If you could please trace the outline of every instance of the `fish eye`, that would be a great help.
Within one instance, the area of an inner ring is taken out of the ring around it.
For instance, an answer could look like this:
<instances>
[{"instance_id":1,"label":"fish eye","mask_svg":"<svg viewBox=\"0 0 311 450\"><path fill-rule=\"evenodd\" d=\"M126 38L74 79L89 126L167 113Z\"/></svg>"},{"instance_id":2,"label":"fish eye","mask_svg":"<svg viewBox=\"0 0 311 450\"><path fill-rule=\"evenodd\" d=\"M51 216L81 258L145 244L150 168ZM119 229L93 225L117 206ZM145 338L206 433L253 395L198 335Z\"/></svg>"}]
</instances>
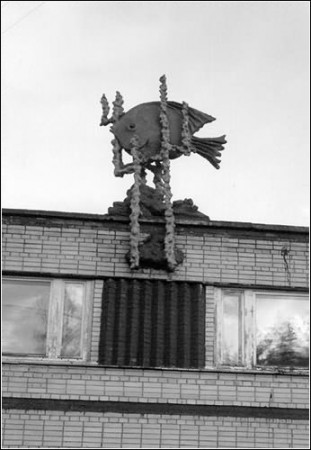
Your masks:
<instances>
[{"instance_id":1,"label":"fish eye","mask_svg":"<svg viewBox=\"0 0 311 450\"><path fill-rule=\"evenodd\" d=\"M131 123L128 125L128 129L130 130L134 130L136 127L137 126L133 123Z\"/></svg>"}]
</instances>

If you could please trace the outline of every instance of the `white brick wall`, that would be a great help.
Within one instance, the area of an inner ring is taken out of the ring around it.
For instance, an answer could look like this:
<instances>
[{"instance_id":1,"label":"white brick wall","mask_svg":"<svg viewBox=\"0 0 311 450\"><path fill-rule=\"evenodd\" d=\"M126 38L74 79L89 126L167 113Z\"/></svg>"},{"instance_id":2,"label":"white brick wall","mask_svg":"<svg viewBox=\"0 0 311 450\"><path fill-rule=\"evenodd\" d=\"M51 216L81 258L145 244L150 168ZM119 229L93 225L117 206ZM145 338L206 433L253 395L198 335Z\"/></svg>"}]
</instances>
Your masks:
<instances>
[{"instance_id":1,"label":"white brick wall","mask_svg":"<svg viewBox=\"0 0 311 450\"><path fill-rule=\"evenodd\" d=\"M46 412L15 410L14 412L4 411L4 418L3 448L17 448L23 441L23 447L38 448L127 448L219 448L227 447L246 448L308 448L308 435L305 421L295 421L295 423L285 420L278 419L230 418L187 416L174 415L128 414L110 413L102 414L78 412L46 411Z\"/></svg>"},{"instance_id":2,"label":"white brick wall","mask_svg":"<svg viewBox=\"0 0 311 450\"><path fill-rule=\"evenodd\" d=\"M295 375L256 374L252 373L247 374L189 370L114 369L82 366L72 367L47 364L43 365L37 364L22 365L6 363L3 367L3 395L17 397L23 394L23 398L58 398L76 400L103 400L166 403L170 399L179 404L189 403L200 405L223 405L292 408L308 408L308 377Z\"/></svg>"},{"instance_id":3,"label":"white brick wall","mask_svg":"<svg viewBox=\"0 0 311 450\"><path fill-rule=\"evenodd\" d=\"M270 287L289 288L281 251L284 245L290 248L289 263L292 287L307 287L309 275L307 233L290 231L260 228L248 230L242 227L218 226L177 226L176 244L185 254L185 262L172 274L162 271L147 269L131 272L125 258L129 245L129 234L124 223L97 221L84 221L78 218L42 218L36 223L36 219L15 216L3 224L3 270L17 273L88 276L94 279L94 289L90 359L89 363L74 366L6 362L3 367L3 396L13 398L109 401L160 404L215 405L243 407L308 408L308 378L304 376L211 371L117 369L97 367L102 295L103 278L107 276L198 281L206 283L206 367L213 367L215 359L215 304L213 283L238 283L242 286L259 285ZM301 448L308 447L307 423L301 420L195 416L152 414L134 414L22 410L11 409L4 412L3 447L56 448L88 448L152 447L160 448L273 447Z\"/></svg>"},{"instance_id":4,"label":"white brick wall","mask_svg":"<svg viewBox=\"0 0 311 450\"><path fill-rule=\"evenodd\" d=\"M3 226L3 270L45 271L55 273L72 273L81 275L168 278L168 272L144 269L132 274L124 258L129 248L129 232L119 230L117 224L114 230L81 224L67 228L65 222L63 227L48 226L18 225L10 224L7 228ZM190 235L185 236L177 229L176 244L185 253L185 261L174 273L169 275L170 279L177 280L250 284L248 283L276 286L288 286L287 276L284 267L284 262L281 252L282 247L290 244L290 265L292 286L302 287L308 285L308 242L297 242L297 236L289 237L286 241L276 232L264 241L259 231L257 234L245 232L244 238L227 236L227 230L215 233L214 228L206 227L202 236L195 236L195 226Z\"/></svg>"}]
</instances>

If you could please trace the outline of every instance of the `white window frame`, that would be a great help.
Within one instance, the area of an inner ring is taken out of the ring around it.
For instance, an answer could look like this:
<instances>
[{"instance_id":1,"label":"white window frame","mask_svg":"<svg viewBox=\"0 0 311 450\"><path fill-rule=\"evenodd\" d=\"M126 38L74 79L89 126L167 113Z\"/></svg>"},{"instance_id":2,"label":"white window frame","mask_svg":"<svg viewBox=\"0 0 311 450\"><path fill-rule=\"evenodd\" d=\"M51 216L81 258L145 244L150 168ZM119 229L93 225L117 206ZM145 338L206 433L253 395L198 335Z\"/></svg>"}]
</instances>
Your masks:
<instances>
[{"instance_id":1,"label":"white window frame","mask_svg":"<svg viewBox=\"0 0 311 450\"><path fill-rule=\"evenodd\" d=\"M51 361L77 362L88 361L90 354L91 314L92 309L93 287L93 282L82 279L70 278L22 277L4 276L2 281L19 282L37 282L39 283L46 282L50 284L50 292L48 308L47 334L46 341L46 352L45 356L9 354L3 354L2 361L12 360L20 360ZM81 341L80 346L81 352L80 357L74 358L61 357L62 343L63 321L63 316L65 293L65 288L66 284L78 284L84 286L84 294L82 310Z\"/></svg>"},{"instance_id":2,"label":"white window frame","mask_svg":"<svg viewBox=\"0 0 311 450\"><path fill-rule=\"evenodd\" d=\"M258 290L226 288L215 288L216 314L216 349L215 353L216 357L215 365L220 368L253 369L257 369L261 371L265 370L264 367L257 365L256 354L257 343L256 340L256 298L271 298L286 299L286 297L291 298L302 299L309 300L308 294L298 292ZM223 311L224 299L227 294L240 297L240 306L239 319L241 326L239 333L240 342L239 349L239 364L235 366L229 365L224 363L223 356L224 343L223 342ZM306 371L309 369L296 367L299 370ZM266 369L272 368L276 369L276 366L267 366ZM282 366L282 370L288 369Z\"/></svg>"}]
</instances>

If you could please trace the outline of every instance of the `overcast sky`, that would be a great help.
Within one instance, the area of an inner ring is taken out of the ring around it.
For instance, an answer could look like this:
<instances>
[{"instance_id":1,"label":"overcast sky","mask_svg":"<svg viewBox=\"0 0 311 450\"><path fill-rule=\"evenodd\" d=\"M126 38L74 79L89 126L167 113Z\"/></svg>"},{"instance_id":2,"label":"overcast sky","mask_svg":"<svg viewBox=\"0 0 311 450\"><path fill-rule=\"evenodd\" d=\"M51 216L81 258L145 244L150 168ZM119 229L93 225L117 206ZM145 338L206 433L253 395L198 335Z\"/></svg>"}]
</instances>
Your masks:
<instances>
[{"instance_id":1,"label":"overcast sky","mask_svg":"<svg viewBox=\"0 0 311 450\"><path fill-rule=\"evenodd\" d=\"M192 198L200 211L217 220L296 225L309 225L309 82L309 2L305 1L211 1L129 2L107 1L5 1L1 3L2 21L2 207L105 214L114 201L122 201L133 182L133 175L127 175L122 179L113 176L111 134L108 127L99 127L101 112L100 98L104 92L111 103L117 89L123 94L125 111L140 103L159 100L159 77L165 73L167 77L169 99L180 102L184 100L191 106L217 118L215 122L206 125L196 134L204 138L226 134L228 142L222 156L221 169L217 170L198 155L183 156L171 163L171 183L174 200Z\"/></svg>"}]
</instances>

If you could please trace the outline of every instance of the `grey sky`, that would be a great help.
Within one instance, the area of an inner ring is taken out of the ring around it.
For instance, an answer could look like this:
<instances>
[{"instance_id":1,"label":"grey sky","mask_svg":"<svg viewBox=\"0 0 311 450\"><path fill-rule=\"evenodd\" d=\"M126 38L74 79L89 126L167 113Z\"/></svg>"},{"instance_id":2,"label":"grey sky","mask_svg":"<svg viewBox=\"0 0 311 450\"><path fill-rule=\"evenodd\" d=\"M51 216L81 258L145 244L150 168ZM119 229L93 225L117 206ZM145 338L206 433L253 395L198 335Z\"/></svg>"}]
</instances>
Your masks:
<instances>
[{"instance_id":1,"label":"grey sky","mask_svg":"<svg viewBox=\"0 0 311 450\"><path fill-rule=\"evenodd\" d=\"M173 200L192 198L200 210L215 220L224 220L301 225L308 225L309 186L309 2L290 1L238 2L175 2L9 1L2 4L2 207L100 213L106 213L113 202L123 200L133 181L133 177L115 178L113 174L111 143L112 135L107 127L99 127L101 112L100 99L104 91L111 104L117 89L123 94L126 110L138 104L159 99L159 76L167 74L169 100L186 101L195 108L214 116L218 119L198 132L198 136L209 137L226 134L228 142L222 156L221 170L217 171L198 155L184 156L171 163Z\"/></svg>"}]
</instances>

